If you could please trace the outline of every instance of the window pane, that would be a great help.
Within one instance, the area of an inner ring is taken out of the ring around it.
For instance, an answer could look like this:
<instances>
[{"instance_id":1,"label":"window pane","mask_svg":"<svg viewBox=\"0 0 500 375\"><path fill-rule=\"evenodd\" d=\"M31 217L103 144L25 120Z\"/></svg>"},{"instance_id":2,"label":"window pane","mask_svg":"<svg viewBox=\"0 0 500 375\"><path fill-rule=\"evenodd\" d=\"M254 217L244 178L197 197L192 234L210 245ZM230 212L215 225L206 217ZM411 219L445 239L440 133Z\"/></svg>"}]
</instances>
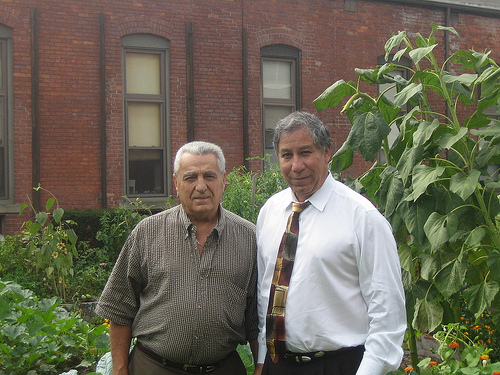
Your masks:
<instances>
[{"instance_id":1,"label":"window pane","mask_svg":"<svg viewBox=\"0 0 500 375\"><path fill-rule=\"evenodd\" d=\"M161 104L157 103L128 103L128 114L129 146L134 147L161 147Z\"/></svg>"},{"instance_id":2,"label":"window pane","mask_svg":"<svg viewBox=\"0 0 500 375\"><path fill-rule=\"evenodd\" d=\"M131 149L129 152L129 171L128 194L164 194L164 179L163 152L162 150L143 150Z\"/></svg>"},{"instance_id":3,"label":"window pane","mask_svg":"<svg viewBox=\"0 0 500 375\"><path fill-rule=\"evenodd\" d=\"M280 106L275 106L265 105L264 108L264 150L265 154L274 155L274 150L272 142L273 140L274 130L278 121L286 116L294 110L294 107ZM275 161L273 157L271 161Z\"/></svg>"},{"instance_id":4,"label":"window pane","mask_svg":"<svg viewBox=\"0 0 500 375\"><path fill-rule=\"evenodd\" d=\"M264 98L283 99L292 99L292 63L288 61L283 61L263 60L263 94Z\"/></svg>"},{"instance_id":5,"label":"window pane","mask_svg":"<svg viewBox=\"0 0 500 375\"><path fill-rule=\"evenodd\" d=\"M128 52L126 55L126 90L128 94L148 94L159 95L161 92L160 84L161 78L161 62L159 54L149 54Z\"/></svg>"},{"instance_id":6,"label":"window pane","mask_svg":"<svg viewBox=\"0 0 500 375\"><path fill-rule=\"evenodd\" d=\"M295 107L285 106L264 105L264 128L267 130L274 130L278 121L286 116L294 110Z\"/></svg>"}]
</instances>

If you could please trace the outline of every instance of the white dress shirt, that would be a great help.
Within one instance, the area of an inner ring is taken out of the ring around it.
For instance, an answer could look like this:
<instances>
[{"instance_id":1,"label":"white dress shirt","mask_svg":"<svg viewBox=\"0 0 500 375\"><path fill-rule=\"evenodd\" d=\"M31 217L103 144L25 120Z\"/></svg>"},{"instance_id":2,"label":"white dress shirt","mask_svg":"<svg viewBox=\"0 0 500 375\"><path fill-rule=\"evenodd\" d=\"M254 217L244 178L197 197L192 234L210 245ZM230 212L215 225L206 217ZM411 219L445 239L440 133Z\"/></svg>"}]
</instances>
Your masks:
<instances>
[{"instance_id":1,"label":"white dress shirt","mask_svg":"<svg viewBox=\"0 0 500 375\"><path fill-rule=\"evenodd\" d=\"M345 347L365 345L365 352L357 375L381 375L397 369L401 362L403 352L401 347L406 327L405 306L400 264L395 241L389 223L368 200L329 175L320 189L309 198L311 205L300 214L298 246L286 304L285 320L287 349L296 352L332 351ZM257 222L259 296L258 305L260 326L259 345L259 363L263 363L267 351L265 341L265 325L270 287L279 246L295 196L289 188L276 194L262 207Z\"/></svg>"}]
</instances>

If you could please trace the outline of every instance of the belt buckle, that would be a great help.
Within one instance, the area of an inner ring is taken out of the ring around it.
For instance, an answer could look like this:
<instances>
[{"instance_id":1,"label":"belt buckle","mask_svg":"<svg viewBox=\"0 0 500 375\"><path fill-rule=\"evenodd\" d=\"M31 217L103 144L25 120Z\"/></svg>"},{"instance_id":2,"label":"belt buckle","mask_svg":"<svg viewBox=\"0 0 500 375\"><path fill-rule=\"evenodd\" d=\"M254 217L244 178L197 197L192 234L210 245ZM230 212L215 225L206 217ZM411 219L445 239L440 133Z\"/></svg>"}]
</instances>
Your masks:
<instances>
[{"instance_id":1,"label":"belt buckle","mask_svg":"<svg viewBox=\"0 0 500 375\"><path fill-rule=\"evenodd\" d=\"M182 368L185 371L191 374L202 374L202 367L194 365L184 364Z\"/></svg>"},{"instance_id":2,"label":"belt buckle","mask_svg":"<svg viewBox=\"0 0 500 375\"><path fill-rule=\"evenodd\" d=\"M296 362L299 363L308 363L312 361L312 358L306 355L297 355L295 358Z\"/></svg>"}]
</instances>

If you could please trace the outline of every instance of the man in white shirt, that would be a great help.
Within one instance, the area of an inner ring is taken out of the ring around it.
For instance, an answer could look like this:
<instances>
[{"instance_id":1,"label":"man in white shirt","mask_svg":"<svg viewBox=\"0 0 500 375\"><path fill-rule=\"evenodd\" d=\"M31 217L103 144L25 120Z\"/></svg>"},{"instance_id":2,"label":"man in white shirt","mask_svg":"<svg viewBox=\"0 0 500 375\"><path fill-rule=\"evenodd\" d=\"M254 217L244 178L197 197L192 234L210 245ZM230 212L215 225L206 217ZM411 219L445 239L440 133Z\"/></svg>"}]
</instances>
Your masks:
<instances>
[{"instance_id":1,"label":"man in white shirt","mask_svg":"<svg viewBox=\"0 0 500 375\"><path fill-rule=\"evenodd\" d=\"M316 116L303 112L294 112L278 122L274 136L274 145L283 176L290 187L272 196L261 210L257 223L258 263L259 358L257 368L267 375L382 375L399 368L403 353L401 346L406 328L404 293L401 280L401 270L395 241L389 223L367 199L334 179L329 172L328 165L331 158L331 137L327 128ZM274 275L277 255L293 202L306 202L311 203L300 215L298 241L284 309L285 333L285 349L276 349L277 355L274 361L273 346L273 313L269 307L269 297ZM271 351L267 350L266 343L271 342ZM266 338L266 319L268 333Z\"/></svg>"}]
</instances>

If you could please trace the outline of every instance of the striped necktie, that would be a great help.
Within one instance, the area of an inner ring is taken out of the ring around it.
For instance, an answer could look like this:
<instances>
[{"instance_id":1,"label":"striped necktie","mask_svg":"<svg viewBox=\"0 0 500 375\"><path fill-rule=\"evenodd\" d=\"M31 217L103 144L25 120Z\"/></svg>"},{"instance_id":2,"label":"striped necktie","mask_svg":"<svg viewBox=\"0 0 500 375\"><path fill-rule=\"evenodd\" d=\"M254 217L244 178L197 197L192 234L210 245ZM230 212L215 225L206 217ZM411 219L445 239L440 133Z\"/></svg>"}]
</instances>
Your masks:
<instances>
[{"instance_id":1,"label":"striped necktie","mask_svg":"<svg viewBox=\"0 0 500 375\"><path fill-rule=\"evenodd\" d=\"M282 238L279 249L273 277L272 281L266 320L266 342L269 354L274 363L277 363L279 359L279 354L283 354L286 350L285 339L285 310L286 300L290 279L292 273L297 245L299 228L298 223L300 214L311 202L304 202L302 203L293 203L292 208L292 212L288 220L286 230Z\"/></svg>"}]
</instances>

